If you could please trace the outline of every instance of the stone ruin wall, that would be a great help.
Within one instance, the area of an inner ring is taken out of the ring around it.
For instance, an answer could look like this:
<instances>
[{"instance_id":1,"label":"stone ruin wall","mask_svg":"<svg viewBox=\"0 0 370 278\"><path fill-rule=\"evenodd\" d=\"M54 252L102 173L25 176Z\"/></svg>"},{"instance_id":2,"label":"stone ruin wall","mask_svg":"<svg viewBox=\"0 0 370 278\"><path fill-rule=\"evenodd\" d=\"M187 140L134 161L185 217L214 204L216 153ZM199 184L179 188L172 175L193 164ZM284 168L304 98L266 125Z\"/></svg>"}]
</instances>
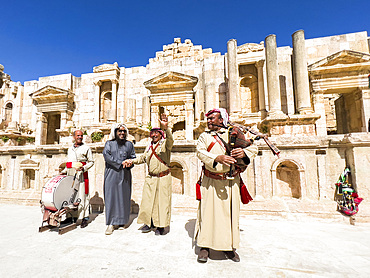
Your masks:
<instances>
[{"instance_id":1,"label":"stone ruin wall","mask_svg":"<svg viewBox=\"0 0 370 278\"><path fill-rule=\"evenodd\" d=\"M144 87L144 82L166 72L171 71L197 77L199 81L194 88L195 109L194 113L195 127L203 120L204 112L217 106L232 108L227 96L231 90L226 83L229 77L228 54L213 53L211 49L202 49L202 46L194 46L190 40L183 42L177 37L172 44L165 45L145 67L124 68L117 65L106 65L98 66L96 71L76 77L70 74L42 77L37 80L24 82L24 86L7 78L6 85L1 88L2 97L0 101L3 119L5 113L3 108L9 101L14 104L13 119L20 126L26 127L26 136L35 136L37 125L37 109L29 95L46 86L54 86L74 93L75 109L71 119L65 124L67 129L83 128L89 135L96 130L101 130L102 124L97 125L96 110L96 85L99 80L117 79L117 121L128 122L145 129L151 116L146 113L148 104L144 100L150 95L150 91ZM258 213L260 203L272 211L277 210L271 204L274 197L329 201L333 199L334 184L347 163L353 167L361 194L366 198L370 197L370 193L364 181L369 179L368 173L370 152L368 137L354 134L340 136L336 135L316 138L305 136L305 127L301 124L281 127L272 139L282 149L282 157L278 159L272 155L264 143L258 142L261 151L254 162L242 176L249 181L248 187L257 202L252 205L250 213ZM60 141L61 145L49 146L36 146L30 142L21 147L12 146L17 144L15 139L3 144L0 160L0 198L12 200L38 200L42 185L51 177L57 174L59 166L64 161L67 148L71 141L69 134L65 132ZM262 65L259 77L251 91L247 92L240 85L243 78L242 68L257 75L258 61L265 60L266 55L264 46L255 48L254 43L238 46L245 49L238 51L237 58L240 76L238 76L238 88L244 109L240 115L246 124L249 120L256 129L264 115L261 109L261 100L253 100L252 91L259 91L263 83L265 110L269 111L269 93L267 84L266 63ZM348 49L369 54L369 46L366 32L305 40L308 65L339 51ZM282 113L292 115L297 113L297 105L294 94L292 63L292 47L277 47L277 54L279 87ZM195 196L194 185L199 175L200 164L194 153L195 142L177 141L176 145L182 147L174 149L172 160L183 168L183 189L175 187L174 191L191 196ZM97 191L102 196L104 168L104 161L101 153L106 137L102 142L92 144L96 164L91 171L91 192ZM313 104L313 108L322 107L325 116L317 122L324 121L328 132L335 127L336 121L333 109L337 94L327 94L319 103ZM141 191L146 169L142 164L134 168L133 198L136 202L140 201ZM28 168L37 170L33 188L22 190L24 169ZM135 136L137 153L141 154L147 140L140 142L145 136ZM289 128L300 136L294 137L284 134ZM249 112L253 111L257 101L260 111L254 114ZM110 125L107 121L105 131L106 136Z\"/></svg>"}]
</instances>

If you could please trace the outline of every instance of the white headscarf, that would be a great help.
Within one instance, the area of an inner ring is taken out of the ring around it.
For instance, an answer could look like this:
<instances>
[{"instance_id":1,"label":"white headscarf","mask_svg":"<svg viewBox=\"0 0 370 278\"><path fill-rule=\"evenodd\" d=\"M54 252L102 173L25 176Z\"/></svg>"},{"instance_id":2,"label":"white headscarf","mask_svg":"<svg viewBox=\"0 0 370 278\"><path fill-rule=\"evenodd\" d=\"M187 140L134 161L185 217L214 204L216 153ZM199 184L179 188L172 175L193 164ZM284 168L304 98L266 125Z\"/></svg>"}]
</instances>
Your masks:
<instances>
[{"instance_id":1,"label":"white headscarf","mask_svg":"<svg viewBox=\"0 0 370 278\"><path fill-rule=\"evenodd\" d=\"M126 138L127 140L129 133L129 131L125 124L121 123L118 123L114 124L111 128L111 130L108 140L115 140L116 138L116 133L115 131L121 127L125 127L124 128L126 131L126 136L127 134Z\"/></svg>"},{"instance_id":2,"label":"white headscarf","mask_svg":"<svg viewBox=\"0 0 370 278\"><path fill-rule=\"evenodd\" d=\"M206 113L206 117L207 117L211 114L216 112L220 113L221 117L223 120L223 124L226 128L229 122L229 116L226 110L227 109L221 108L215 108Z\"/></svg>"}]
</instances>

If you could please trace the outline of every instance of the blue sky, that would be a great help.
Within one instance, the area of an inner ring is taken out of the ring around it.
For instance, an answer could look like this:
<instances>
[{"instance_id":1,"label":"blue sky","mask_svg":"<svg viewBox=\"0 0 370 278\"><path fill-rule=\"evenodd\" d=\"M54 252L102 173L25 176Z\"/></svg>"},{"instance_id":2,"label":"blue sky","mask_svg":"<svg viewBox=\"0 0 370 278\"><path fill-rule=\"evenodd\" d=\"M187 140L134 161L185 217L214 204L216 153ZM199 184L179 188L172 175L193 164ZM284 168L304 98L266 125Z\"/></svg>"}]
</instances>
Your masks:
<instances>
[{"instance_id":1,"label":"blue sky","mask_svg":"<svg viewBox=\"0 0 370 278\"><path fill-rule=\"evenodd\" d=\"M225 53L227 41L232 38L237 39L239 45L249 42L258 43L270 34L276 34L278 46L291 45L291 35L295 30L304 29L306 38L311 38L363 31L368 31L370 37L370 1L341 0L301 1L255 1L184 0L162 1L94 1L65 0L61 1L34 1L12 0L2 2L0 7L0 64L4 65L6 73L10 74L13 81L26 81L38 79L39 77L67 73L79 76L84 73L92 72L92 68L100 64L117 62L122 67L145 66L150 58L154 57L156 51L162 50L162 45L172 43L174 37L179 37L183 40L190 38L195 45L201 45L205 48L212 48L214 52Z\"/></svg>"}]
</instances>

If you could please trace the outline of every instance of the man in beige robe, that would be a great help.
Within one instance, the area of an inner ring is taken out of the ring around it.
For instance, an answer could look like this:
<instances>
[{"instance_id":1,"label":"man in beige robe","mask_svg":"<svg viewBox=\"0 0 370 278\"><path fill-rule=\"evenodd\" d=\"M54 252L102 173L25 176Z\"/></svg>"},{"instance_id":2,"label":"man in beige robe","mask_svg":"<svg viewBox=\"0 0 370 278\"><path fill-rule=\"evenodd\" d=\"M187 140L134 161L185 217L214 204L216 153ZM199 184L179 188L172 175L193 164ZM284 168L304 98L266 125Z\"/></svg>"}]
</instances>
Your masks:
<instances>
[{"instance_id":1,"label":"man in beige robe","mask_svg":"<svg viewBox=\"0 0 370 278\"><path fill-rule=\"evenodd\" d=\"M226 154L226 150L220 137L226 142L228 142L228 135L227 130L222 128L228 124L228 116L225 109L220 108L214 109L207 113L207 125L209 130L201 134L198 140L197 149L197 156L204 164L202 181L200 186L201 198L198 209L198 214L195 232L195 237L197 241L197 245L201 248L198 257L198 262L204 263L208 260L209 249L223 251L228 258L237 262L241 260L235 250L239 247L240 234L239 233L239 218L241 198L240 195L240 175L234 170L234 180L227 179L231 165L236 163L248 165L257 153L257 147L253 144L244 149L236 148L231 151L230 156Z\"/></svg>"},{"instance_id":2,"label":"man in beige robe","mask_svg":"<svg viewBox=\"0 0 370 278\"><path fill-rule=\"evenodd\" d=\"M86 186L85 182L89 182L88 181L86 173L94 164L91 148L83 143L83 133L80 129L73 132L73 138L74 142L72 146L68 149L67 158L67 166L61 173L73 176L76 174L75 186L78 190L78 197L81 201L78 207L77 211L71 213L70 217L67 218L63 223L75 222L77 219L81 221L81 228L85 228L88 224L89 210L89 192L88 183ZM84 164L77 169L71 165L75 162L80 162Z\"/></svg>"},{"instance_id":3,"label":"man in beige robe","mask_svg":"<svg viewBox=\"0 0 370 278\"><path fill-rule=\"evenodd\" d=\"M146 176L143 188L142 198L137 223L145 225L141 229L142 232L149 232L155 228L155 235L161 235L165 234L164 228L170 226L171 212L172 184L172 178L170 172L170 164L171 150L174 142L170 128L168 128L168 120L166 115L162 113L160 121L160 128L153 128L150 133L152 141L141 156L131 160L127 160L127 165L128 167L134 164L146 163L148 167L148 175Z\"/></svg>"}]
</instances>

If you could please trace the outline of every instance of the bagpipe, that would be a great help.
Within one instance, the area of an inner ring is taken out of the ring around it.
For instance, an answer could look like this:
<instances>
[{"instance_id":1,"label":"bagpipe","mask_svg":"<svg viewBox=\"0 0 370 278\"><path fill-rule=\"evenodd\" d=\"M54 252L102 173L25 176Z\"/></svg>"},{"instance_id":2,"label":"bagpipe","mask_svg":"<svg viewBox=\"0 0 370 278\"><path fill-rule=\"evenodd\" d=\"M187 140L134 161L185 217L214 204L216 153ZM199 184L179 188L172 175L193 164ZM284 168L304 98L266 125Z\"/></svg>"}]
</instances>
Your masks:
<instances>
[{"instance_id":1,"label":"bagpipe","mask_svg":"<svg viewBox=\"0 0 370 278\"><path fill-rule=\"evenodd\" d=\"M228 142L225 142L216 132L216 135L225 147L227 155L231 155L232 149L241 148L243 149L251 145L256 140L263 139L269 147L273 153L273 154L278 156L280 154L280 150L272 143L268 139L267 135L261 133L251 129L249 127L234 123L228 123L228 126L220 125L216 126L227 129L228 135ZM245 171L249 163L245 163L245 161L242 163L238 162L230 165L230 170L226 178L229 180L233 180L236 175L239 175L240 179L240 189L241 201L243 204L247 204L253 200L249 192L240 175L241 172ZM202 179L202 174L201 175L196 185L196 199L201 201L201 190L200 190ZM248 132L256 136L253 138L246 138L245 135ZM205 169L203 165L203 173Z\"/></svg>"},{"instance_id":2,"label":"bagpipe","mask_svg":"<svg viewBox=\"0 0 370 278\"><path fill-rule=\"evenodd\" d=\"M241 148L243 149L251 145L256 140L263 139L273 153L275 155L279 157L280 151L273 143L269 140L267 135L254 130L247 126L244 126L240 124L234 123L229 122L227 127L223 126L219 126L228 130L228 143L223 142L225 146L227 154L230 156L232 149ZM247 167L248 166L244 164L236 163L235 166L240 172L244 172ZM229 175L229 179L233 179L233 165L231 165ZM246 138L245 135L248 132L256 136L253 138ZM223 141L225 141L220 138L222 137L218 137Z\"/></svg>"},{"instance_id":3,"label":"bagpipe","mask_svg":"<svg viewBox=\"0 0 370 278\"><path fill-rule=\"evenodd\" d=\"M275 155L279 156L280 152L280 150L269 140L267 135L254 130L247 126L244 126L240 124L233 123L229 123L228 128L227 126L229 137L229 144L231 149L236 148L243 148L247 147L252 144L254 140L256 140L263 139L273 153ZM248 132L256 136L254 139L246 139L244 134L248 133Z\"/></svg>"}]
</instances>

